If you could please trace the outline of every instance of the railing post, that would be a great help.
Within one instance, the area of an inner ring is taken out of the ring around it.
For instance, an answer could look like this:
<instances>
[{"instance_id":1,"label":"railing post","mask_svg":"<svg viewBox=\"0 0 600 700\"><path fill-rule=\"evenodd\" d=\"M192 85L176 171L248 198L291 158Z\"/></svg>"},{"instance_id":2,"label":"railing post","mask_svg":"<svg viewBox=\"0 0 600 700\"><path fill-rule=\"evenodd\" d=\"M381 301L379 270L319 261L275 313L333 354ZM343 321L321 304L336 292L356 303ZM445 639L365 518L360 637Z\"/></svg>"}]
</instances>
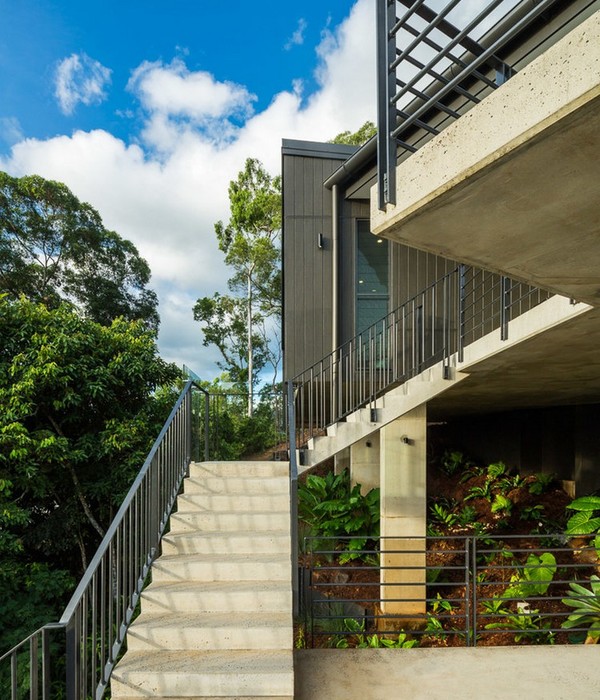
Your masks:
<instances>
[{"instance_id":1,"label":"railing post","mask_svg":"<svg viewBox=\"0 0 600 700\"><path fill-rule=\"evenodd\" d=\"M210 394L206 391L204 393L205 408L204 427L204 461L209 461L210 451L210 445L209 441L210 427L209 415L210 411Z\"/></svg>"},{"instance_id":2,"label":"railing post","mask_svg":"<svg viewBox=\"0 0 600 700\"><path fill-rule=\"evenodd\" d=\"M287 380L288 431L289 449L290 499L290 525L291 547L293 613L294 617L299 616L299 577L298 554L298 511L297 488L298 471L296 457L296 424L293 382Z\"/></svg>"},{"instance_id":3,"label":"railing post","mask_svg":"<svg viewBox=\"0 0 600 700\"><path fill-rule=\"evenodd\" d=\"M501 340L504 341L508 339L508 326L510 305L511 281L508 277L502 275L501 284Z\"/></svg>"},{"instance_id":4,"label":"railing post","mask_svg":"<svg viewBox=\"0 0 600 700\"><path fill-rule=\"evenodd\" d=\"M396 125L396 106L392 102L392 96L395 92L396 82L395 70L390 70L390 66L395 58L395 36L391 36L391 29L395 23L395 1L385 0L377 0L377 69L378 91L378 129L377 133L378 163L378 205L380 210L384 210L387 203L395 204L396 198L396 141L390 134Z\"/></svg>"},{"instance_id":5,"label":"railing post","mask_svg":"<svg viewBox=\"0 0 600 700\"><path fill-rule=\"evenodd\" d=\"M465 314L465 301L466 279L466 265L460 263L459 267L458 282L459 286L458 293L458 362L463 362L464 358Z\"/></svg>"},{"instance_id":6,"label":"railing post","mask_svg":"<svg viewBox=\"0 0 600 700\"><path fill-rule=\"evenodd\" d=\"M80 670L78 618L79 608L77 608L66 626L66 700L81 700L80 693Z\"/></svg>"}]
</instances>

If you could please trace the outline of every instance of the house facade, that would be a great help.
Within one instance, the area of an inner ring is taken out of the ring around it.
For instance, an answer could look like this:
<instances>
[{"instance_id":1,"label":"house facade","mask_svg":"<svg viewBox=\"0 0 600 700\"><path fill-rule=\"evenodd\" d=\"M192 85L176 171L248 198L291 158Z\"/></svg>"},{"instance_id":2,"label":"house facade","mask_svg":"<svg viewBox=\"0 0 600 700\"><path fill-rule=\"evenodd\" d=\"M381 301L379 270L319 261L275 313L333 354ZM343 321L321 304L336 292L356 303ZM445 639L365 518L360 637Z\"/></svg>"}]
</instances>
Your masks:
<instances>
[{"instance_id":1,"label":"house facade","mask_svg":"<svg viewBox=\"0 0 600 700\"><path fill-rule=\"evenodd\" d=\"M454 3L455 13L440 13L439 3L378 2L380 41L378 137L361 147L284 140L283 152L284 379L296 379L301 404L299 421L312 438L305 459L307 467L330 455L353 468L356 478L376 486L384 483L385 432L395 427L403 437L402 417L421 410L422 455L434 455L445 447L459 448L480 461L503 461L526 472L553 472L580 495L600 489L600 361L596 359L600 328L596 306L600 287L600 147L596 122L600 116L600 2L587 0L537 3L509 2L474 26L476 17L457 13L465 3ZM350 434L330 426L358 421L356 412L367 408L370 428ZM420 377L436 386L429 394L405 387ZM410 406L391 394L402 391L415 397ZM428 59L424 49L432 50L440 64ZM387 45L394 26L393 47Z\"/></svg>"}]
</instances>

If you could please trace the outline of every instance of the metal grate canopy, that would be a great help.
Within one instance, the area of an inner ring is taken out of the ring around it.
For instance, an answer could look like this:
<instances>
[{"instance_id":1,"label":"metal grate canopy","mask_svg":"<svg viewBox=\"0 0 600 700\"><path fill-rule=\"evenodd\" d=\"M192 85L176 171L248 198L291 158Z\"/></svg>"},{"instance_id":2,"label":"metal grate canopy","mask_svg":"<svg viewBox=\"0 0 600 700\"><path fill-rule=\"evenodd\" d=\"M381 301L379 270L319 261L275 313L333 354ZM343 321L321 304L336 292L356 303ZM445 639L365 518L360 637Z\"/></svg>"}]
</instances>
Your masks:
<instances>
[{"instance_id":1,"label":"metal grate canopy","mask_svg":"<svg viewBox=\"0 0 600 700\"><path fill-rule=\"evenodd\" d=\"M399 154L413 152L480 101L514 74L514 68L502 58L511 44L520 41L536 22L543 22L553 8L563 9L570 4L569 0L377 0L378 102L378 181L380 210L396 201L396 165Z\"/></svg>"}]
</instances>

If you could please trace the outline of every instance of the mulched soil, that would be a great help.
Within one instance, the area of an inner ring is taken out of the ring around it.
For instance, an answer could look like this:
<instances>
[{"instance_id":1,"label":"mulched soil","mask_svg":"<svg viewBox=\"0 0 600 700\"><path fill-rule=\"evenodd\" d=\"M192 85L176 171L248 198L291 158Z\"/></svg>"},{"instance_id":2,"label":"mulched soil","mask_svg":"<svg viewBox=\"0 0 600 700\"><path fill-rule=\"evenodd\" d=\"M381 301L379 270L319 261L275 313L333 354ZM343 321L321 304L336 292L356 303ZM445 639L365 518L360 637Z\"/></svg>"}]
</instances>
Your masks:
<instances>
[{"instance_id":1,"label":"mulched soil","mask_svg":"<svg viewBox=\"0 0 600 700\"><path fill-rule=\"evenodd\" d=\"M529 491L536 477L527 477L519 486L505 492L513 504L510 514L492 513L490 500L483 498L468 499L468 504L477 510L474 520L469 526L438 527L443 535L473 535L475 526L485 530L485 536L494 540L477 546L499 551L489 553L481 552L478 558L477 579L478 614L479 618L477 646L488 646L549 643L560 644L582 642L585 635L559 631L552 634L531 632L518 638L518 630L484 630L486 623L506 623L507 617L486 612L480 599L498 599L531 552L539 552L547 547L560 547L555 553L557 572L546 594L529 598L530 610L537 610L544 623L558 629L572 610L561 602L569 590L568 580L577 579L587 581L592 573L600 573L600 561L593 550L581 550L582 546L589 546L589 541L563 541L536 536L542 533L558 533L563 531L566 519L565 506L572 500L556 483L537 496ZM321 599L352 602L366 613L366 634L405 631L418 640L421 647L440 647L465 646L465 615L472 617L473 592L466 589L464 539L428 539L427 565L440 570L439 578L427 586L427 598L436 599L436 593L453 604L451 610L433 609L431 601L427 612L438 619L442 629L435 635L424 630L426 618L389 621L382 617L378 602L380 573L378 568L355 561L340 566L338 561L311 561L306 556L300 562L307 572L312 567L312 593ZM459 512L472 488L485 486L486 474L476 475L461 484L458 479L431 468L427 492L436 494L435 501ZM316 634L306 642L315 646L332 646L341 638L325 628L323 634ZM533 506L543 506L541 521L527 517L527 509ZM517 616L520 600L505 602L505 608ZM343 625L343 612L337 622L336 632ZM358 642L355 636L348 639L351 647ZM506 549L517 550L511 555L506 553Z\"/></svg>"}]
</instances>

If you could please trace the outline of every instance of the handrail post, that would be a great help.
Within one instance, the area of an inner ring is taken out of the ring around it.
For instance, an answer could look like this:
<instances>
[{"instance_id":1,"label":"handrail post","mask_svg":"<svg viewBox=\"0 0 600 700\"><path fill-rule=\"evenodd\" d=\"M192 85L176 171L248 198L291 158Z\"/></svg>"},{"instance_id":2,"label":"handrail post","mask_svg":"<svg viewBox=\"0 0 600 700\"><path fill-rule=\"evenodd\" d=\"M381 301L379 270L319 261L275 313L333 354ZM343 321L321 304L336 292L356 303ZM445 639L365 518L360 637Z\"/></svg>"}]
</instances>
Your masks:
<instances>
[{"instance_id":1,"label":"handrail post","mask_svg":"<svg viewBox=\"0 0 600 700\"><path fill-rule=\"evenodd\" d=\"M287 381L288 431L290 465L289 469L290 479L290 525L291 547L292 585L293 609L294 618L299 615L299 578L298 545L298 509L297 488L298 472L296 456L296 425L293 381Z\"/></svg>"},{"instance_id":2,"label":"handrail post","mask_svg":"<svg viewBox=\"0 0 600 700\"><path fill-rule=\"evenodd\" d=\"M210 448L209 447L209 437L210 429L209 427L210 423L209 419L210 405L210 395L208 391L203 390L204 392L205 406L204 429L204 461L209 461Z\"/></svg>"},{"instance_id":3,"label":"handrail post","mask_svg":"<svg viewBox=\"0 0 600 700\"><path fill-rule=\"evenodd\" d=\"M80 700L80 673L78 631L78 610L77 608L66 625L66 700Z\"/></svg>"},{"instance_id":4,"label":"handrail post","mask_svg":"<svg viewBox=\"0 0 600 700\"><path fill-rule=\"evenodd\" d=\"M507 276L502 276L501 283L501 340L504 341L508 339L508 331L509 311L510 303L511 281Z\"/></svg>"},{"instance_id":5,"label":"handrail post","mask_svg":"<svg viewBox=\"0 0 600 700\"><path fill-rule=\"evenodd\" d=\"M460 263L458 278L459 285L458 296L458 362L463 362L464 358L465 314L466 272L466 265Z\"/></svg>"}]
</instances>

